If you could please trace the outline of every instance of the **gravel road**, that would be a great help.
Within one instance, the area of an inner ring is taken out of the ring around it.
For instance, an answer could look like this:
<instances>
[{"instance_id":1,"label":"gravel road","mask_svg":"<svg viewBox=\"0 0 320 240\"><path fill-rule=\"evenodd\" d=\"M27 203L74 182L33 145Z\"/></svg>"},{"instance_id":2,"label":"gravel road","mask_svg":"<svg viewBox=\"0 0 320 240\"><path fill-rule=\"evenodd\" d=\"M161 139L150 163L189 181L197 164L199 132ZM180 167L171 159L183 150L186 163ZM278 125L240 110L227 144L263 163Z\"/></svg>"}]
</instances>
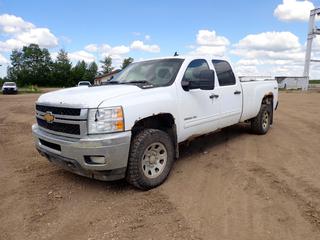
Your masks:
<instances>
[{"instance_id":1,"label":"gravel road","mask_svg":"<svg viewBox=\"0 0 320 240\"><path fill-rule=\"evenodd\" d=\"M70 240L121 239L215 239L223 240L278 239L288 240L293 239L320 239L320 93L282 93L280 95L280 104L275 116L274 124L268 134L264 136L251 135L246 125L237 125L195 140L181 147L181 158L177 160L169 178L162 186L147 192L136 190L122 181L107 183L80 177L52 165L37 153L33 145L31 126L34 121L34 103L39 95L34 94L9 96L0 96L0 240L19 239L66 239Z\"/></svg>"}]
</instances>

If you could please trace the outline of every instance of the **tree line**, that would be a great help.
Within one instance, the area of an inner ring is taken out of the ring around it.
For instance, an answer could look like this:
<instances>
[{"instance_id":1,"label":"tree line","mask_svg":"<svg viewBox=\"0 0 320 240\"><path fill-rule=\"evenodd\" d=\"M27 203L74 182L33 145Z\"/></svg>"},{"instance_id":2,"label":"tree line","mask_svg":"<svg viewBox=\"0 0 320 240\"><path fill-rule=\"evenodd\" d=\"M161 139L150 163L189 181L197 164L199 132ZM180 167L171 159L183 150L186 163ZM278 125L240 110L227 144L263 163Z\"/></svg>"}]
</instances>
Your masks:
<instances>
[{"instance_id":1,"label":"tree line","mask_svg":"<svg viewBox=\"0 0 320 240\"><path fill-rule=\"evenodd\" d=\"M26 86L33 85L49 87L68 87L75 86L80 81L90 81L92 84L95 77L100 75L109 73L113 71L112 60L110 56L105 57L101 62L100 60L102 71L98 72L98 66L96 62L87 63L84 61L79 61L73 66L68 56L68 54L65 50L61 49L58 53L56 60L53 60L47 48L41 48L36 44L30 44L29 46L25 46L20 50L16 49L11 52L10 59L11 63L7 69L7 76L2 79L0 77L0 81L11 81L15 82L20 86ZM123 69L134 60L130 57L123 60L121 67Z\"/></svg>"}]
</instances>

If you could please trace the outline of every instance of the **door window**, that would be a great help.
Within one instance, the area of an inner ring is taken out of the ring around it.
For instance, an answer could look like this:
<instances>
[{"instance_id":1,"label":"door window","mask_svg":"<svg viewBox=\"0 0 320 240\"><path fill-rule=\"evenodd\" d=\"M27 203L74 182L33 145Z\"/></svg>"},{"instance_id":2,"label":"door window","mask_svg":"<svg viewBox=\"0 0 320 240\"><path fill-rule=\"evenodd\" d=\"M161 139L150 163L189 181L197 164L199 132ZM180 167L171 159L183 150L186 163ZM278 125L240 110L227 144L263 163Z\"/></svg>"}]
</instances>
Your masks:
<instances>
[{"instance_id":1,"label":"door window","mask_svg":"<svg viewBox=\"0 0 320 240\"><path fill-rule=\"evenodd\" d=\"M207 61L203 59L195 59L197 60L193 60L188 66L185 72L183 79L187 81L197 82L201 82L201 80L203 80L201 76L201 72L204 70L209 70L209 67Z\"/></svg>"},{"instance_id":2,"label":"door window","mask_svg":"<svg viewBox=\"0 0 320 240\"><path fill-rule=\"evenodd\" d=\"M221 60L212 60L212 62L216 71L217 77L218 77L219 85L222 86L234 85L236 84L236 80L234 74L230 65L227 61Z\"/></svg>"}]
</instances>

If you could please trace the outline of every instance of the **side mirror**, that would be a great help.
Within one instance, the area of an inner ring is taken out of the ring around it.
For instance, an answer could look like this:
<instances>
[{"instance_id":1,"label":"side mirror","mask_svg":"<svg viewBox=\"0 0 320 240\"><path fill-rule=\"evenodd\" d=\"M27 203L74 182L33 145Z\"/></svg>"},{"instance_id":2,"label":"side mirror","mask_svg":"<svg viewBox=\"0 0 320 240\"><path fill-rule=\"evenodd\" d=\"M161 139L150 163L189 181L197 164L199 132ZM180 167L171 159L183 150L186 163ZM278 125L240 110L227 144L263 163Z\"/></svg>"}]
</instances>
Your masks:
<instances>
[{"instance_id":1,"label":"side mirror","mask_svg":"<svg viewBox=\"0 0 320 240\"><path fill-rule=\"evenodd\" d=\"M213 90L214 88L214 79L215 81L214 75L214 71L212 70L203 70L197 74L196 79L198 80L191 80L183 78L181 82L181 85L184 90L187 91L194 89L209 90Z\"/></svg>"},{"instance_id":2,"label":"side mirror","mask_svg":"<svg viewBox=\"0 0 320 240\"><path fill-rule=\"evenodd\" d=\"M182 88L186 91L189 91L190 89L190 81L185 79L184 78L181 82L181 84Z\"/></svg>"}]
</instances>

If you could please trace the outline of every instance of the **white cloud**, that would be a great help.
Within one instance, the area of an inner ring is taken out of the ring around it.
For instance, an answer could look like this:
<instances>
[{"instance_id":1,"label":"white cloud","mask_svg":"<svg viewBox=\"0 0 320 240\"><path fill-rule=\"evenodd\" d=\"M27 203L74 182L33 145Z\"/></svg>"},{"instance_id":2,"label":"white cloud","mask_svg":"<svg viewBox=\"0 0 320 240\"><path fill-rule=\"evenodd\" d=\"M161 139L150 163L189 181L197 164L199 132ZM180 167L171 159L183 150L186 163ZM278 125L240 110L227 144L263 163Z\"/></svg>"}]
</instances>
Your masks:
<instances>
[{"instance_id":1,"label":"white cloud","mask_svg":"<svg viewBox=\"0 0 320 240\"><path fill-rule=\"evenodd\" d=\"M300 43L298 37L290 32L266 32L262 33L256 34L251 34L241 39L238 43L234 45L236 47L230 52L233 54L244 58L245 59L250 59L267 60L265 59L274 60L287 60L302 61L304 58L304 48Z\"/></svg>"},{"instance_id":2,"label":"white cloud","mask_svg":"<svg viewBox=\"0 0 320 240\"><path fill-rule=\"evenodd\" d=\"M85 47L84 49L89 52L99 52L104 55L111 55L109 56L116 55L120 55L127 54L130 50L130 48L126 46L122 45L111 47L110 45L106 44L99 45L95 44L90 44L86 46Z\"/></svg>"},{"instance_id":3,"label":"white cloud","mask_svg":"<svg viewBox=\"0 0 320 240\"><path fill-rule=\"evenodd\" d=\"M298 37L290 32L263 32L265 33L255 34L251 34L247 36L238 42L237 46L240 48L248 48L256 50L260 50L275 51L275 52L280 51L295 49L300 47L300 45Z\"/></svg>"},{"instance_id":4,"label":"white cloud","mask_svg":"<svg viewBox=\"0 0 320 240\"><path fill-rule=\"evenodd\" d=\"M151 38L151 36L149 35L145 35L145 39L148 40L152 39Z\"/></svg>"},{"instance_id":5,"label":"white cloud","mask_svg":"<svg viewBox=\"0 0 320 240\"><path fill-rule=\"evenodd\" d=\"M143 43L145 42L138 40L137 40L133 42L132 43L130 46L131 49L144 51L148 52L157 53L155 52L160 52L160 48L159 46L154 44L155 45L148 45Z\"/></svg>"},{"instance_id":6,"label":"white cloud","mask_svg":"<svg viewBox=\"0 0 320 240\"><path fill-rule=\"evenodd\" d=\"M19 33L23 31L27 31L35 27L32 23L24 21L21 17L18 17L14 15L4 14L2 15L0 15L0 32L6 33L10 34Z\"/></svg>"},{"instance_id":7,"label":"white cloud","mask_svg":"<svg viewBox=\"0 0 320 240\"><path fill-rule=\"evenodd\" d=\"M23 47L23 43L20 41L16 39L9 39L5 41L0 41L0 52L10 52L12 49L21 48Z\"/></svg>"},{"instance_id":8,"label":"white cloud","mask_svg":"<svg viewBox=\"0 0 320 240\"><path fill-rule=\"evenodd\" d=\"M283 0L283 3L278 5L276 9L274 11L274 16L283 21L295 21L293 20L300 21L307 21L309 18L310 14L310 10L314 9L315 7L313 3L309 1L305 1L287 0Z\"/></svg>"},{"instance_id":9,"label":"white cloud","mask_svg":"<svg viewBox=\"0 0 320 240\"><path fill-rule=\"evenodd\" d=\"M253 66L261 64L261 61L260 61L256 59L240 59L237 63L237 65L246 66Z\"/></svg>"},{"instance_id":10,"label":"white cloud","mask_svg":"<svg viewBox=\"0 0 320 240\"><path fill-rule=\"evenodd\" d=\"M99 46L98 47L98 51L103 52L108 52L113 48L109 45L107 44L103 44Z\"/></svg>"},{"instance_id":11,"label":"white cloud","mask_svg":"<svg viewBox=\"0 0 320 240\"><path fill-rule=\"evenodd\" d=\"M50 48L58 46L58 38L53 34L51 32L48 28L39 28L35 27L32 23L24 21L21 17L16 16L7 14L2 14L4 15L0 15L0 32L5 33L9 38L3 41L0 41L0 51L10 51L16 48L21 48L26 45L33 43L37 44L41 47Z\"/></svg>"},{"instance_id":12,"label":"white cloud","mask_svg":"<svg viewBox=\"0 0 320 240\"><path fill-rule=\"evenodd\" d=\"M123 56L128 53L130 52L130 48L126 46L122 45L116 46L113 47L108 44L103 44L99 45L95 44L90 44L86 46L85 47L84 49L88 52L94 53L98 53L102 58L109 56L111 56L114 61L121 59L125 58Z\"/></svg>"},{"instance_id":13,"label":"white cloud","mask_svg":"<svg viewBox=\"0 0 320 240\"><path fill-rule=\"evenodd\" d=\"M95 44L90 44L86 46L85 45L84 49L89 52L97 52L98 50L98 46Z\"/></svg>"},{"instance_id":14,"label":"white cloud","mask_svg":"<svg viewBox=\"0 0 320 240\"><path fill-rule=\"evenodd\" d=\"M235 64L234 66L234 70L237 74L239 76L256 76L261 75L261 74L256 66L248 66L239 64Z\"/></svg>"},{"instance_id":15,"label":"white cloud","mask_svg":"<svg viewBox=\"0 0 320 240\"><path fill-rule=\"evenodd\" d=\"M222 57L226 55L228 45L230 44L229 40L226 37L222 36L218 36L214 30L213 31L205 30L199 30L196 36L196 41L197 45L189 45L186 47L191 49L193 50L187 54L192 55L208 55L218 57Z\"/></svg>"},{"instance_id":16,"label":"white cloud","mask_svg":"<svg viewBox=\"0 0 320 240\"><path fill-rule=\"evenodd\" d=\"M130 50L130 48L126 46L122 45L118 46L116 46L111 48L110 53L110 55L120 55L127 54Z\"/></svg>"},{"instance_id":17,"label":"white cloud","mask_svg":"<svg viewBox=\"0 0 320 240\"><path fill-rule=\"evenodd\" d=\"M0 56L0 64L7 64L9 62L1 53Z\"/></svg>"},{"instance_id":18,"label":"white cloud","mask_svg":"<svg viewBox=\"0 0 320 240\"><path fill-rule=\"evenodd\" d=\"M69 57L72 62L82 61L83 60L88 63L89 63L96 60L94 55L83 50L78 51L72 52L68 54Z\"/></svg>"},{"instance_id":19,"label":"white cloud","mask_svg":"<svg viewBox=\"0 0 320 240\"><path fill-rule=\"evenodd\" d=\"M227 49L226 46L198 46L196 49L188 53L191 55L197 55L201 56L206 55L204 56L209 55L217 57L221 57L225 55Z\"/></svg>"},{"instance_id":20,"label":"white cloud","mask_svg":"<svg viewBox=\"0 0 320 240\"><path fill-rule=\"evenodd\" d=\"M51 57L54 62L57 58L58 54L58 53L59 52L50 52ZM68 52L68 57L70 57L69 54Z\"/></svg>"},{"instance_id":21,"label":"white cloud","mask_svg":"<svg viewBox=\"0 0 320 240\"><path fill-rule=\"evenodd\" d=\"M265 33L254 34L250 34L239 41L230 52L235 55L236 55L242 58L235 64L238 74L243 75L249 75L280 76L278 75L298 76L302 75L305 53L305 48L299 41L298 37L290 32L263 32Z\"/></svg>"},{"instance_id":22,"label":"white cloud","mask_svg":"<svg viewBox=\"0 0 320 240\"><path fill-rule=\"evenodd\" d=\"M221 36L217 36L216 32L215 31L203 30L199 30L197 36L197 44L201 45L210 46L226 46L230 44L229 40L225 37Z\"/></svg>"},{"instance_id":23,"label":"white cloud","mask_svg":"<svg viewBox=\"0 0 320 240\"><path fill-rule=\"evenodd\" d=\"M58 45L58 39L51 33L49 29L45 28L33 28L35 29L30 29L29 31L18 34L16 38L17 40L23 42L21 43L27 44L34 43L40 45L38 46L49 48L54 47Z\"/></svg>"},{"instance_id":24,"label":"white cloud","mask_svg":"<svg viewBox=\"0 0 320 240\"><path fill-rule=\"evenodd\" d=\"M294 50L282 51L276 51L278 52L267 50L256 50L248 48L246 49L234 49L230 51L232 54L249 59L260 59L289 60L296 60L296 61L300 60L304 58L304 53L303 49Z\"/></svg>"}]
</instances>

